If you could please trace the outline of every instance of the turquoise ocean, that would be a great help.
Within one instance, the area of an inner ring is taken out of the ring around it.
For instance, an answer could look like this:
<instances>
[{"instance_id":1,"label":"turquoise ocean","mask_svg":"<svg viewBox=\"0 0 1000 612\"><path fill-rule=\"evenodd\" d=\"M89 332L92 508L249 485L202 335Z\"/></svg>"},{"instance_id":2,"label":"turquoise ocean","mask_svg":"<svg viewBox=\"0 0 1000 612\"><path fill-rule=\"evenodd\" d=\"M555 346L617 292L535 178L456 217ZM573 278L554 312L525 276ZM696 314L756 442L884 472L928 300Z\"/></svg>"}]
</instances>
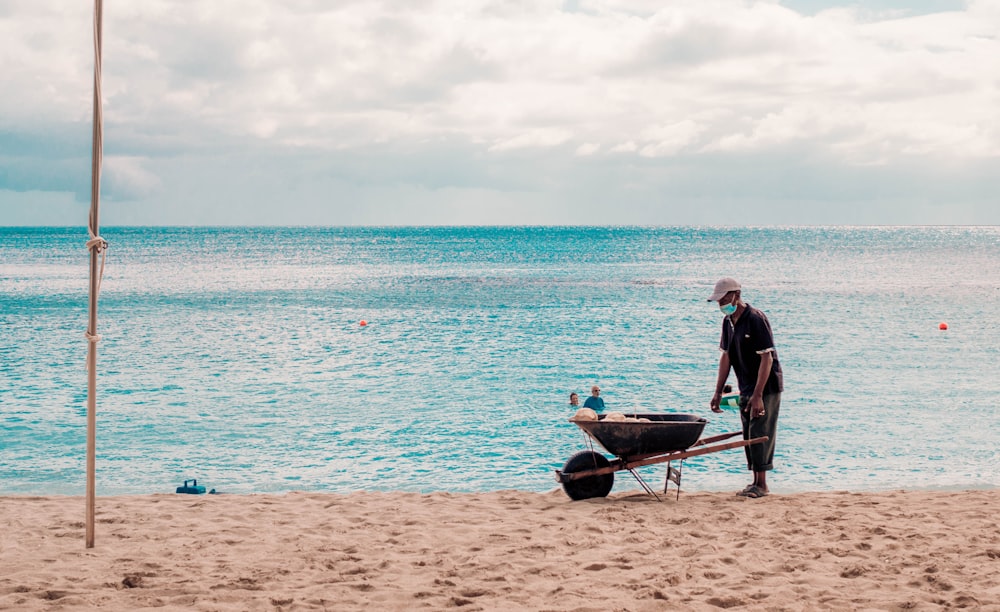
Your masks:
<instances>
[{"instance_id":1,"label":"turquoise ocean","mask_svg":"<svg viewBox=\"0 0 1000 612\"><path fill-rule=\"evenodd\" d=\"M429 491L550 490L556 487L552 472L587 444L583 433L569 422L568 394L600 384L609 410L693 413L710 419L704 435L739 429L735 411L715 415L707 409L717 368L721 313L705 300L718 276L735 276L743 282L745 300L769 315L785 377L772 488L775 492L997 487L1000 474L1000 227L765 227L113 228L101 230L110 244L99 309L97 495L171 492L186 478L231 493L378 490ZM87 234L82 228L0 228L0 494L82 494L85 489L86 406ZM685 490L731 490L749 482L741 450L695 457L685 463ZM638 488L627 472L616 474L616 491ZM639 470L662 487L663 465Z\"/></svg>"}]
</instances>

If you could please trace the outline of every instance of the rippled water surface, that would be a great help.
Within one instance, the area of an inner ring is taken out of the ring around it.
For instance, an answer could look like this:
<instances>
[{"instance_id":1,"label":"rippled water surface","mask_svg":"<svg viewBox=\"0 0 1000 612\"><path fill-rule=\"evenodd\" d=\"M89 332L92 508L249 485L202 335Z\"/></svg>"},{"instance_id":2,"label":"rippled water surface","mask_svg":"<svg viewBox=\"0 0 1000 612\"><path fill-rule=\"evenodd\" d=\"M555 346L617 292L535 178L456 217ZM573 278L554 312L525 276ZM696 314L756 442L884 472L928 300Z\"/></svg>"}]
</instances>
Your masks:
<instances>
[{"instance_id":1,"label":"rippled water surface","mask_svg":"<svg viewBox=\"0 0 1000 612\"><path fill-rule=\"evenodd\" d=\"M730 274L743 280L745 299L769 314L786 377L773 488L780 491L997 486L1000 482L1000 414L996 392L1000 375L1000 228L224 228L108 228L102 234L111 243L100 306L97 481L99 495L171 491L186 478L226 492L341 491L364 489L477 491L510 488L544 491L556 486L551 473L586 444L582 434L568 419L567 394L601 384L609 409L697 413L710 419L705 435L737 429L737 414L714 415L706 409L716 372L721 315L705 299L717 277ZM78 228L0 228L0 493L81 494L85 486L87 272L86 231ZM718 490L741 486L747 478L741 451L723 451L686 462L686 489ZM636 487L628 474L617 474L618 489ZM662 465L640 471L661 483Z\"/></svg>"}]
</instances>

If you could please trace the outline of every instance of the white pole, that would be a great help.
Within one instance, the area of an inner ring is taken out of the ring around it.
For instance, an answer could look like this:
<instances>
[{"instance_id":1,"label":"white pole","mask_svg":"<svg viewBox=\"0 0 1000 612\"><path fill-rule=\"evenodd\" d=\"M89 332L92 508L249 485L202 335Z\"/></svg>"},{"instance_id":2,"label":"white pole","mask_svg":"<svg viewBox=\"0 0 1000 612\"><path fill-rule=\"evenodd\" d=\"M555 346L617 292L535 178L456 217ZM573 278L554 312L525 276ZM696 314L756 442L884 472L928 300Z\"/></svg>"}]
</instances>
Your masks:
<instances>
[{"instance_id":1,"label":"white pole","mask_svg":"<svg viewBox=\"0 0 1000 612\"><path fill-rule=\"evenodd\" d=\"M96 487L95 466L96 442L96 389L97 343L100 338L97 333L97 305L103 265L98 266L99 258L107 243L99 236L100 181L103 151L103 140L101 79L102 57L102 0L95 0L94 29L94 49L95 53L94 74L92 174L91 204L88 227L90 238L87 243L90 256L89 320L86 336L88 340L87 366L88 370L87 420L86 548L94 548L95 491Z\"/></svg>"}]
</instances>

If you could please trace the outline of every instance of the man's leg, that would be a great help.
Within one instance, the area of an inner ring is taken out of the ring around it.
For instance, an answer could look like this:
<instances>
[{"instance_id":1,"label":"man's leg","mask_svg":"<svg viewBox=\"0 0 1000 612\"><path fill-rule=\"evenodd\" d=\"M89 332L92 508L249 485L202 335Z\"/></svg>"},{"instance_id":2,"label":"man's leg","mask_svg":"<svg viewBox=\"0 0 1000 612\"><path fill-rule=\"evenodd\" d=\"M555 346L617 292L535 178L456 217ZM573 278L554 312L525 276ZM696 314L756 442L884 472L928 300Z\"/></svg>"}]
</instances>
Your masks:
<instances>
[{"instance_id":1,"label":"man's leg","mask_svg":"<svg viewBox=\"0 0 1000 612\"><path fill-rule=\"evenodd\" d=\"M769 437L766 442L747 447L752 469L754 473L754 485L764 493L768 492L766 473L772 469L777 430L777 424L780 406L780 393L764 396L765 415L750 422L748 432L750 438L765 436Z\"/></svg>"},{"instance_id":2,"label":"man's leg","mask_svg":"<svg viewBox=\"0 0 1000 612\"><path fill-rule=\"evenodd\" d=\"M741 396L739 400L739 412L741 420L743 439L747 440L751 438L750 433L750 427L751 423L748 416L749 412L748 404L749 396ZM753 463L750 446L743 446L747 463L747 467L753 474L753 481L737 494L743 495L757 485L757 477L755 472L753 472Z\"/></svg>"},{"instance_id":3,"label":"man's leg","mask_svg":"<svg viewBox=\"0 0 1000 612\"><path fill-rule=\"evenodd\" d=\"M759 471L754 473L754 484L757 488L766 493L768 489L766 481L766 471Z\"/></svg>"}]
</instances>

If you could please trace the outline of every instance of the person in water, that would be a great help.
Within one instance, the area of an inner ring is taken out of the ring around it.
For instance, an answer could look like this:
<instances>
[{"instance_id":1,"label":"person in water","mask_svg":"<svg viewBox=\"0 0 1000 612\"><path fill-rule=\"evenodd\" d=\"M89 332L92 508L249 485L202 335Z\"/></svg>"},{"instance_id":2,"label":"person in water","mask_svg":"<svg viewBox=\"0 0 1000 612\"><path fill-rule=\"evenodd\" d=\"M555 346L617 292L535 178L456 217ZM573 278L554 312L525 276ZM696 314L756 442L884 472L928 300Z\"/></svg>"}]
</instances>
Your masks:
<instances>
[{"instance_id":1,"label":"person in water","mask_svg":"<svg viewBox=\"0 0 1000 612\"><path fill-rule=\"evenodd\" d=\"M722 332L719 346L721 353L715 390L709 405L713 412L722 412L720 405L722 393L731 368L735 372L740 393L739 404L744 440L767 435L768 441L744 447L749 470L753 471L753 482L737 494L752 498L765 497L769 492L766 477L768 471L772 470L781 394L783 390L783 374L777 354L769 321L763 312L744 302L741 297L741 283L729 277L718 280L708 301L717 301L723 314Z\"/></svg>"},{"instance_id":2,"label":"person in water","mask_svg":"<svg viewBox=\"0 0 1000 612\"><path fill-rule=\"evenodd\" d=\"M600 390L599 386L595 385L591 388L592 395L585 400L584 407L592 409L596 411L602 411L605 407L604 401L600 396Z\"/></svg>"},{"instance_id":3,"label":"person in water","mask_svg":"<svg viewBox=\"0 0 1000 612\"><path fill-rule=\"evenodd\" d=\"M580 405L578 395L576 392L571 392L569 398L569 404L571 408L579 408Z\"/></svg>"}]
</instances>

